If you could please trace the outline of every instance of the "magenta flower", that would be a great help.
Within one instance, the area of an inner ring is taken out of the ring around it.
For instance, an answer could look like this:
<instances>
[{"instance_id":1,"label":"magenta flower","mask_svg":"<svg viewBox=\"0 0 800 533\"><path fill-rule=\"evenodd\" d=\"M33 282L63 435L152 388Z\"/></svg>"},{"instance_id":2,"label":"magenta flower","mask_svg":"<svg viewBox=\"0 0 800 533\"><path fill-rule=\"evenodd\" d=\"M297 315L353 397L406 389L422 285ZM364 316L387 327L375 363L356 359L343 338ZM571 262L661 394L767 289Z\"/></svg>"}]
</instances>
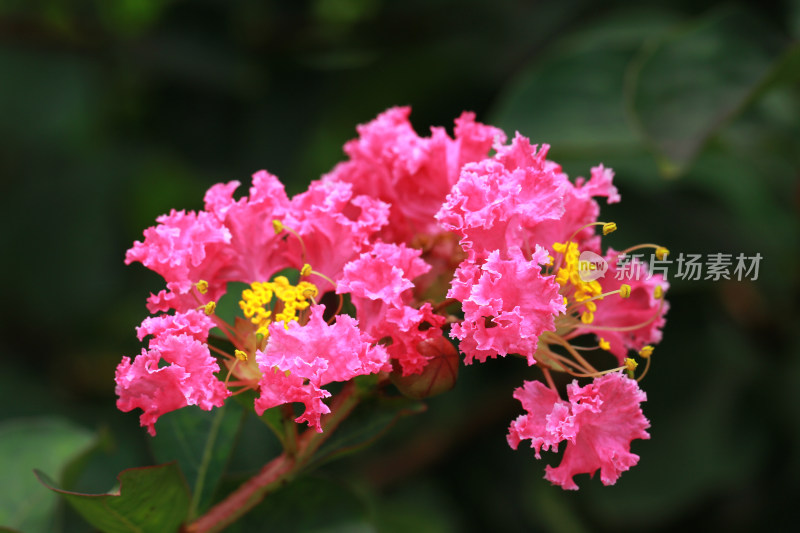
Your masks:
<instances>
[{"instance_id":1,"label":"magenta flower","mask_svg":"<svg viewBox=\"0 0 800 533\"><path fill-rule=\"evenodd\" d=\"M313 307L310 318L304 326L294 321L288 322L285 326L273 323L270 327L269 342L264 350L256 352L256 360L262 373L260 387L261 395L255 402L255 410L260 416L266 409L286 403L299 402L305 404L305 411L296 421L304 421L321 433L320 416L331 411L321 400L331 395L321 387L335 381L347 381L356 376L376 373L387 367L388 355L382 346L371 344L359 330L355 320L347 316L338 315L334 324L328 325L323 318L324 306Z\"/></svg>"},{"instance_id":2,"label":"magenta flower","mask_svg":"<svg viewBox=\"0 0 800 533\"><path fill-rule=\"evenodd\" d=\"M431 267L420 258L421 252L403 245L376 243L373 248L345 266L344 274L337 287L337 293L349 293L356 310L363 331L376 341L384 340L389 356L399 364L403 375L421 373L429 358L420 351L420 344L442 335L441 327L444 323L444 317L435 314L429 302L417 307L412 306L414 284L412 280L428 272Z\"/></svg>"},{"instance_id":3,"label":"magenta flower","mask_svg":"<svg viewBox=\"0 0 800 533\"><path fill-rule=\"evenodd\" d=\"M460 300L464 311L464 321L453 325L451 335L461 341L460 348L465 354L468 365L474 359L484 362L488 357L504 356L510 353L522 355L533 365L539 337L543 332L555 329L555 316L565 311L563 299L559 292L559 287L552 276L542 276L541 265L548 261L547 251L539 246L529 260L518 247L511 248L506 252L510 259L501 259L499 250L492 252L484 263L478 267L471 263L461 264L448 296Z\"/></svg>"},{"instance_id":4,"label":"magenta flower","mask_svg":"<svg viewBox=\"0 0 800 533\"><path fill-rule=\"evenodd\" d=\"M156 434L154 424L161 415L188 405L196 405L205 410L221 406L231 392L214 375L220 369L204 343L186 333L174 334L166 332L150 341L149 348L136 357L132 363L128 357L124 357L116 371L116 381L117 407L125 413L139 407L143 412L140 418L141 426L146 426L151 436ZM168 364L162 366L162 361Z\"/></svg>"},{"instance_id":5,"label":"magenta flower","mask_svg":"<svg viewBox=\"0 0 800 533\"><path fill-rule=\"evenodd\" d=\"M495 140L505 141L505 135L500 129L474 122L475 114L465 113L455 121L455 138L449 137L443 128L432 128L430 137L418 137L408 119L411 109L407 107L397 107L387 110L370 123L358 126L359 138L346 143L344 150L350 159L336 166L324 179L352 183L356 194L362 194L384 201L392 206L388 224L379 235L384 241L409 243L419 234L434 234L442 232L432 216L439 210L465 163L479 161L486 157Z\"/></svg>"},{"instance_id":6,"label":"magenta flower","mask_svg":"<svg viewBox=\"0 0 800 533\"><path fill-rule=\"evenodd\" d=\"M614 372L595 378L593 383L580 387L574 382L567 387L568 402L559 399L557 394L538 382L527 382L515 391L514 397L521 401L527 413L512 422L508 436L508 442L514 450L523 439L530 439L538 457L540 448L556 450L559 442L566 440L567 444L561 464L554 468L547 465L545 478L565 489L574 490L578 489L572 478L577 474L586 473L593 475L599 468L601 481L606 485L613 485L622 473L637 463L639 457L629 451L632 439L650 439L646 430L650 425L641 410L640 403L646 400L646 394L639 389L637 383L619 373Z\"/></svg>"}]
</instances>

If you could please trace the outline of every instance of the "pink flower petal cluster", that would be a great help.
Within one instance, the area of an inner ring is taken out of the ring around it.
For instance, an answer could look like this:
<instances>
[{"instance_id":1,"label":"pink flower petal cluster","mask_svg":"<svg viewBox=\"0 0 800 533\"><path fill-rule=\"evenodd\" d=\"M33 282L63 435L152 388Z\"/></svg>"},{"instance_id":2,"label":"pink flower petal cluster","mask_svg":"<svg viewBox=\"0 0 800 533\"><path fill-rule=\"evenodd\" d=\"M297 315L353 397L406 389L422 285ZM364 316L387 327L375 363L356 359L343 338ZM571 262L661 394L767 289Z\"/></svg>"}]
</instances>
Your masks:
<instances>
[{"instance_id":1,"label":"pink flower petal cluster","mask_svg":"<svg viewBox=\"0 0 800 533\"><path fill-rule=\"evenodd\" d=\"M213 324L204 314L193 311L146 319L138 329L139 339L149 335L154 335L147 348L131 362L130 358L124 356L116 371L116 381L117 407L125 413L139 407L143 412L140 418L141 426L146 426L151 435L155 435L154 423L162 414L190 405L196 405L205 411L222 405L231 392L214 375L220 370L216 359L210 355L208 346L204 342Z\"/></svg>"},{"instance_id":2,"label":"pink flower petal cluster","mask_svg":"<svg viewBox=\"0 0 800 533\"><path fill-rule=\"evenodd\" d=\"M556 241L563 242L584 225L595 221L600 209L593 197L605 195L610 203L619 201L617 190L612 184L613 172L600 166L593 168L589 182L579 177L573 185L557 163L545 159L550 146L531 145L530 140L518 134L509 146L495 145L496 155L492 158L465 165L458 180L436 217L444 227L461 236L461 244L471 261L479 261L495 250L504 250L516 246L529 251L537 245L549 247ZM573 238L581 242L593 236L592 229L588 229Z\"/></svg>"},{"instance_id":3,"label":"pink flower petal cluster","mask_svg":"<svg viewBox=\"0 0 800 533\"><path fill-rule=\"evenodd\" d=\"M198 213L173 212L169 215L157 218L159 225L146 230L144 242L136 242L126 255L126 264L138 261L163 276L168 288L150 297L148 306L151 312L175 310L186 311L208 301L217 300L225 293L227 282L235 281L248 283L267 280L284 268L300 268L305 263L311 263L316 271L335 279L340 275L343 265L357 256L378 230L387 223L389 205L374 198L354 195L350 184L330 180L313 182L307 191L290 200L276 177L264 171L254 173L249 195L234 201L233 194L240 184L236 181L213 186L205 195L205 210ZM295 235L277 234L272 227L275 220L280 221L303 239L303 245ZM208 293L200 302L192 287L201 279L209 283Z\"/></svg>"},{"instance_id":4,"label":"pink flower petal cluster","mask_svg":"<svg viewBox=\"0 0 800 533\"><path fill-rule=\"evenodd\" d=\"M474 359L484 362L487 358L506 355L510 353L524 355L530 365L535 364L534 355L541 332L555 329L554 318L565 310L563 299L559 293L559 287L552 276L542 276L541 265L548 261L548 252L537 245L536 250L530 259L526 259L519 247L512 247L507 250L508 259L502 259L499 250L492 251L485 262L479 266L467 260L460 266L453 281L448 297L461 301L465 319L459 324L453 324L451 335L461 341L460 348L465 355L467 365Z\"/></svg>"},{"instance_id":5,"label":"pink flower petal cluster","mask_svg":"<svg viewBox=\"0 0 800 533\"><path fill-rule=\"evenodd\" d=\"M547 372L568 370L565 350L579 362L577 376L598 376L588 386L568 385L566 401L540 382L527 382L514 393L527 413L512 423L507 440L512 447L529 438L537 454L568 441L561 466L547 469L547 480L574 490L574 474L601 472L602 483L611 484L639 458L630 452L631 439L649 437L639 404L646 398L635 382L617 372L598 372L574 351L571 340L591 334L622 363L628 352L659 341L668 305L660 298L667 285L660 275L618 279L617 252L608 250L609 271L593 285L578 278L578 251L601 253L597 198L619 202L612 171L597 165L587 179L570 180L557 163L547 160L548 145L537 146L518 133L508 145L502 130L475 122L473 113L461 114L451 137L443 128L432 128L429 137L419 137L409 122L410 108L392 108L358 128L358 137L344 145L348 159L291 199L277 178L263 170L254 174L248 194L236 199L237 181L215 185L206 192L204 209L196 212L173 211L161 217L126 254L126 263L139 262L163 276L167 286L147 300L152 315L137 330L140 340L152 335L148 348L132 360L125 356L115 374L120 410L142 409L141 422L152 434L159 415L187 405L220 406L231 393L216 374L221 370L207 343L209 330L217 324L229 336L237 354L221 354L233 379L224 383L257 390L256 413L287 403L303 403L305 410L296 420L322 432L322 416L329 412L327 385L367 374L393 372L392 379L424 373L441 342L455 355L443 334L448 326L467 362L518 354ZM208 317L232 281L252 284L242 308L248 320L227 326L217 317ZM276 273L287 268L300 271L304 284L280 289L294 292L291 300L267 292ZM335 297L332 292L353 302L357 319L339 314L326 320L320 299ZM460 302L463 319L457 318L452 302ZM273 297L282 307L270 308Z\"/></svg>"},{"instance_id":6,"label":"pink flower petal cluster","mask_svg":"<svg viewBox=\"0 0 800 533\"><path fill-rule=\"evenodd\" d=\"M647 399L634 380L615 372L594 379L593 383L580 388L575 381L567 387L568 401L561 400L556 393L537 381L529 381L515 391L514 397L520 401L527 413L512 421L507 439L511 447L516 449L522 440L529 439L538 459L541 449L556 451L561 441L568 441L561 463L558 467L547 467L545 478L565 489L574 490L578 488L573 479L576 474L586 473L593 475L599 468L601 481L606 485L613 485L620 475L638 462L639 457L629 451L632 439L649 439L649 423L641 411L640 404Z\"/></svg>"},{"instance_id":7,"label":"pink flower petal cluster","mask_svg":"<svg viewBox=\"0 0 800 533\"><path fill-rule=\"evenodd\" d=\"M382 346L373 344L358 328L358 323L349 316L337 315L335 323L329 326L323 318L324 305L313 307L310 320L303 326L295 322L271 324L269 342L265 350L257 352L256 360L262 373L260 385L261 395L255 402L255 410L260 416L267 409L286 403L299 402L305 404L305 412L295 420L306 423L321 433L320 416L331 411L321 400L331 395L321 387L335 381L347 381L356 376L379 372L387 366L388 355Z\"/></svg>"},{"instance_id":8,"label":"pink flower petal cluster","mask_svg":"<svg viewBox=\"0 0 800 533\"><path fill-rule=\"evenodd\" d=\"M370 250L345 266L343 275L337 286L337 293L350 294L363 330L375 341L390 339L386 348L392 359L398 361L404 375L415 374L423 370L429 358L420 352L418 344L442 335L441 327L444 322L444 317L434 314L431 304L426 303L417 308L410 305L413 297L414 279L428 272L431 267L420 258L421 251L400 244L376 243Z\"/></svg>"},{"instance_id":9,"label":"pink flower petal cluster","mask_svg":"<svg viewBox=\"0 0 800 533\"><path fill-rule=\"evenodd\" d=\"M443 128L432 128L430 137L418 137L408 119L411 109L407 107L395 107L384 112L368 124L358 126L359 138L348 142L343 149L350 159L339 164L324 178L353 184L354 192L382 200L392 206L388 224L379 236L385 241L410 243L419 234L437 233L441 231L433 217L456 181L464 164L485 158L494 142L504 142L506 136L501 130L475 122L475 114L466 112L455 121L454 138L449 137Z\"/></svg>"},{"instance_id":10,"label":"pink flower petal cluster","mask_svg":"<svg viewBox=\"0 0 800 533\"><path fill-rule=\"evenodd\" d=\"M612 305L598 304L593 324L583 325L577 329L579 333L593 333L609 342L609 351L616 356L621 364L627 353L632 350L637 352L646 345L654 345L661 341L663 328L666 322L665 315L669 309L669 304L662 298L655 298L655 289L659 286L664 293L670 286L661 274L650 274L646 265L635 259L627 269L635 269L630 277L625 274L619 276L618 258L620 254L610 248L605 258L610 268L600 282L604 292L616 291L625 283L631 287L631 296L617 301ZM607 328L619 328L618 332ZM595 330L594 325L603 327Z\"/></svg>"}]
</instances>

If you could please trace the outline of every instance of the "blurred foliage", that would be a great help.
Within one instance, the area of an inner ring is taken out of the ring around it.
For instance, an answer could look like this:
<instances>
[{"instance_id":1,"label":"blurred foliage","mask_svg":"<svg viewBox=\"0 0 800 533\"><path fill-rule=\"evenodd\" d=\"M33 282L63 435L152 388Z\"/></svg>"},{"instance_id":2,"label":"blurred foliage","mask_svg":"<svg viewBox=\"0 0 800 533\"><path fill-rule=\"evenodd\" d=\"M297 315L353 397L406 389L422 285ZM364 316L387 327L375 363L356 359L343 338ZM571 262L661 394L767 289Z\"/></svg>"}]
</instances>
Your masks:
<instances>
[{"instance_id":1,"label":"blurred foliage","mask_svg":"<svg viewBox=\"0 0 800 533\"><path fill-rule=\"evenodd\" d=\"M37 483L29 468L39 467L70 491L106 493L121 470L172 458L195 466L198 448L152 449L134 414L121 414L114 408L113 371L120 358L141 351L132 329L145 317L144 297L161 286L157 275L122 264L124 252L159 213L200 207L205 188L267 168L294 194L342 159L341 145L355 135L354 127L391 105L413 105L412 120L421 134L431 125L448 125L465 109L475 110L479 119L551 144L550 156L572 176L586 175L598 162L614 168L623 203L604 207L602 218L615 220L621 229L606 241L617 250L639 242L662 242L673 252L763 255L758 281L673 281L666 332L644 384L653 439L633 444L642 461L611 488L582 476L579 493L565 493L542 480L544 464L559 460L552 454L538 462L530 450L510 451L505 441L506 426L521 411L510 392L538 371L510 359L462 368L456 390L429 401L427 413L402 420L375 447L324 467L318 474L278 492L244 523L284 528L302 516L302 531L658 531L693 526L718 530L789 529L795 514L794 485L800 472L800 344L791 340L800 328L800 221L800 1L786 0L759 4L699 2L591 2L327 0L305 1L7 0L0 3L0 170L5 186L4 228L0 234L3 281L0 458L2 513L19 497L41 502L32 513L0 517L4 525L26 531L91 531L90 527ZM229 465L209 463L223 492L261 465L278 444L265 425L251 415L215 443L235 448ZM159 422L177 438L189 426L215 423L186 416Z\"/></svg>"}]
</instances>

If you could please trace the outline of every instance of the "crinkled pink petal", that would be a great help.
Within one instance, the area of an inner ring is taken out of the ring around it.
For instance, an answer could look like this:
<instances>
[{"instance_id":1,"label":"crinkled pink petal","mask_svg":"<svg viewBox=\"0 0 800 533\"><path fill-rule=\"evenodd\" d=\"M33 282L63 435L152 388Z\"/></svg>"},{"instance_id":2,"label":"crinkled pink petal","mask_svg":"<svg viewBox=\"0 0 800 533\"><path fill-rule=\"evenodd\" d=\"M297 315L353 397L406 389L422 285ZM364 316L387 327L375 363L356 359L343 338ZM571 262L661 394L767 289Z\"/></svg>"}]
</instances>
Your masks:
<instances>
[{"instance_id":1,"label":"crinkled pink petal","mask_svg":"<svg viewBox=\"0 0 800 533\"><path fill-rule=\"evenodd\" d=\"M528 139L518 134L509 146L496 145L497 153L493 159L487 159L464 166L459 178L436 217L445 228L462 236L461 244L471 260L475 261L483 259L494 250L504 250L512 246L545 244L539 241L526 239L526 232L546 220L559 220L564 214L564 193L569 184L558 166L546 160L547 144L540 149L531 145Z\"/></svg>"},{"instance_id":2,"label":"crinkled pink petal","mask_svg":"<svg viewBox=\"0 0 800 533\"><path fill-rule=\"evenodd\" d=\"M540 458L540 449L557 451L558 443L564 439L556 432L552 431L548 421L554 411L563 415L564 410L569 411L569 403L561 400L556 392L537 381L525 381L522 387L517 388L514 392L513 397L521 402L526 414L520 416L511 423L507 437L508 443L515 450L523 439L531 439L531 447L535 450L536 458Z\"/></svg>"},{"instance_id":3,"label":"crinkled pink petal","mask_svg":"<svg viewBox=\"0 0 800 533\"><path fill-rule=\"evenodd\" d=\"M386 348L389 356L400 364L403 376L421 373L427 364L429 357L420 352L419 345L424 341L431 340L442 335L442 327L446 321L445 317L435 314L432 307L429 303L425 303L418 309L408 306L389 309L385 316L384 325L370 332L376 338L391 338L391 342Z\"/></svg>"},{"instance_id":4,"label":"crinkled pink petal","mask_svg":"<svg viewBox=\"0 0 800 533\"><path fill-rule=\"evenodd\" d=\"M460 347L466 356L465 361L469 365L475 358L482 362L488 358L515 353L525 356L531 365L535 363L533 356L536 350L539 335L544 331L555 330L554 316L565 311L563 300L553 276L542 276L541 265L549 261L546 249L538 247L529 261L518 247L509 248L508 253L509 259L501 259L498 251L492 252L482 266L480 275L475 279L467 297L461 301L465 319L459 324L454 324L450 335L461 340ZM464 289L460 287L452 293L465 293ZM457 273L456 278L460 284L463 280Z\"/></svg>"},{"instance_id":5,"label":"crinkled pink petal","mask_svg":"<svg viewBox=\"0 0 800 533\"><path fill-rule=\"evenodd\" d=\"M156 435L154 424L161 415L188 405L196 405L205 410L221 406L231 392L213 375L220 370L217 362L210 354L207 346L187 334L160 336L152 341L149 349L144 351L132 361L125 356L116 371L117 407L126 413L137 407L143 410L140 420L142 426L146 426L151 435ZM159 366L162 358L168 365Z\"/></svg>"},{"instance_id":6,"label":"crinkled pink petal","mask_svg":"<svg viewBox=\"0 0 800 533\"><path fill-rule=\"evenodd\" d=\"M307 191L294 197L291 203L291 210L282 222L302 237L302 245L295 235L288 236L286 241L294 264L299 268L306 262L315 270L336 281L342 274L342 269L346 263L357 257L368 244L371 237L386 224L389 208L387 204L373 198L353 195L352 186L347 183L328 180L312 182ZM325 281L319 280L323 291L332 290Z\"/></svg>"},{"instance_id":7,"label":"crinkled pink petal","mask_svg":"<svg viewBox=\"0 0 800 533\"><path fill-rule=\"evenodd\" d=\"M650 425L641 410L640 403L646 400L646 394L639 389L637 382L619 373L611 373L595 379L592 384L580 387L575 383L569 385L567 390L572 412L571 425L564 435L568 442L561 464L557 467L547 467L545 478L565 489L574 490L578 488L572 477L585 472L593 475L599 468L603 485L613 485L620 475L638 462L639 457L629 451L632 439L650 439L646 430Z\"/></svg>"},{"instance_id":8,"label":"crinkled pink petal","mask_svg":"<svg viewBox=\"0 0 800 533\"><path fill-rule=\"evenodd\" d=\"M376 243L358 258L345 265L343 275L337 285L337 294L349 293L361 317L365 315L360 306L370 305L371 316L381 307L378 303L398 307L411 300L412 294L408 291L414 287L411 280L429 271L430 267L420 258L421 252L401 244ZM381 320L381 313L373 320ZM374 306L369 304L375 302Z\"/></svg>"},{"instance_id":9,"label":"crinkled pink petal","mask_svg":"<svg viewBox=\"0 0 800 533\"><path fill-rule=\"evenodd\" d=\"M631 286L631 296L624 299L615 295L596 302L597 306L592 323L579 328L580 333L594 333L608 342L612 353L622 362L630 350L640 350L643 346L660 342L663 328L666 322L665 315L670 307L667 301L654 296L656 286L661 286L665 293L669 286L661 274L656 274L647 279L647 266L639 262L640 275L634 275L632 279L616 279L618 252L609 249L605 259L610 267L604 276L599 279L603 292L618 290L623 283ZM593 330L594 327L629 328L637 325L642 326L631 330L613 331L602 329Z\"/></svg>"},{"instance_id":10,"label":"crinkled pink petal","mask_svg":"<svg viewBox=\"0 0 800 533\"><path fill-rule=\"evenodd\" d=\"M382 346L373 346L359 329L355 320L345 315L337 315L335 324L328 325L323 318L324 306L313 307L308 323L303 326L293 320L286 326L281 322L271 324L269 341L265 350L256 353L256 360L264 377L259 383L262 395L256 402L257 412L261 413L269 407L295 401L297 387L310 387L307 397L316 399L310 403L305 403L307 419L317 421L308 423L320 431L318 414L316 401L322 397L317 389L333 381L347 381L356 376L377 373L386 367L388 355ZM275 383L285 379L290 380L290 384L283 384L276 388ZM293 396L281 397L282 391L292 391Z\"/></svg>"},{"instance_id":11,"label":"crinkled pink petal","mask_svg":"<svg viewBox=\"0 0 800 533\"><path fill-rule=\"evenodd\" d=\"M411 242L415 235L441 232L433 218L458 176L460 169L467 162L477 161L486 157L495 139L505 139L504 133L496 128L476 123L472 113L464 113L456 122L455 139L450 138L443 128L431 128L431 137L423 138L418 136L408 120L410 107L396 107L386 111L369 123L357 127L359 138L348 142L345 147L349 160L340 164L324 178L353 184L355 194L366 194L392 205L388 223L379 236L387 242Z\"/></svg>"},{"instance_id":12,"label":"crinkled pink petal","mask_svg":"<svg viewBox=\"0 0 800 533\"><path fill-rule=\"evenodd\" d=\"M591 179L587 182L582 178L577 178L574 185L562 174L565 185L564 194L564 215L558 219L544 221L529 232L527 238L533 242L537 242L549 247L555 242L565 242L569 240L578 243L580 248L599 252L599 239L593 226L583 227L596 221L601 209L594 197L603 196L607 197L608 204L618 202L620 198L616 188L612 184L614 172L600 165L591 169Z\"/></svg>"},{"instance_id":13,"label":"crinkled pink petal","mask_svg":"<svg viewBox=\"0 0 800 533\"><path fill-rule=\"evenodd\" d=\"M321 416L330 412L329 408L322 400L330 396L329 392L316 386L297 374L287 374L274 366L263 373L259 383L261 394L255 401L255 411L260 416L269 408L289 403L302 403L305 407L304 412L294 420L298 423L306 422L318 432L322 431L320 420Z\"/></svg>"},{"instance_id":14,"label":"crinkled pink petal","mask_svg":"<svg viewBox=\"0 0 800 533\"><path fill-rule=\"evenodd\" d=\"M263 170L253 174L249 195L234 201L233 194L239 185L236 181L211 187L205 195L205 208L229 229L231 236L230 243L226 251L232 258L227 268L215 279L204 278L212 288L217 283L232 281L252 282L269 280L278 270L292 266L289 259L286 245L282 235L276 235L273 226L273 220L283 220L291 206L283 186L276 177Z\"/></svg>"},{"instance_id":15,"label":"crinkled pink petal","mask_svg":"<svg viewBox=\"0 0 800 533\"><path fill-rule=\"evenodd\" d=\"M207 340L209 331L215 326L213 320L202 311L192 309L182 313L177 313L170 315L164 315L149 317L142 322L141 326L137 328L137 337L142 340L149 335L157 337L164 335L175 335L186 334L204 343Z\"/></svg>"},{"instance_id":16,"label":"crinkled pink petal","mask_svg":"<svg viewBox=\"0 0 800 533\"><path fill-rule=\"evenodd\" d=\"M188 295L193 283L201 279L211 280L230 264L231 257L224 252L231 238L229 230L210 214L202 211L198 213L172 210L168 215L163 215L157 218L158 225L144 230L144 242L138 241L126 252L125 264L138 261L148 268L158 273L167 281L171 294L164 292L152 297L151 309L167 310L170 306L180 311L184 311L196 305L196 301ZM212 287L210 298L218 298L224 291L224 287Z\"/></svg>"}]
</instances>

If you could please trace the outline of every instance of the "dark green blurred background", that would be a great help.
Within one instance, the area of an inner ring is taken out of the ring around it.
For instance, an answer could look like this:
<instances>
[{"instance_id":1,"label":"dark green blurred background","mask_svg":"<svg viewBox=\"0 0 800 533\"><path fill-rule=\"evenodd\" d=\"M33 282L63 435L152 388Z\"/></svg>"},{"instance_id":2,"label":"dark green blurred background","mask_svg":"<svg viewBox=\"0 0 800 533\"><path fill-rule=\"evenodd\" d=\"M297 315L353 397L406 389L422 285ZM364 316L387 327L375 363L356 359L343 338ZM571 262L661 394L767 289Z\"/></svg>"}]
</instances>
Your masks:
<instances>
[{"instance_id":1,"label":"dark green blurred background","mask_svg":"<svg viewBox=\"0 0 800 533\"><path fill-rule=\"evenodd\" d=\"M124 252L158 216L172 208L200 209L205 188L264 168L281 177L292 195L342 159L341 147L361 124L392 105L413 105L412 121L421 135L432 125L448 126L464 109L476 111L478 119L553 145L549 155L575 177L601 162L614 168L623 203L603 208L602 218L620 225L605 243L618 249L641 242L664 243L673 253L762 254L758 281L674 281L665 335L644 385L652 439L633 443L642 460L612 488L581 475L578 493L567 493L543 480L544 465L559 460L552 454L537 462L530 450L511 451L504 440L507 426L521 411L511 390L537 374L518 361L505 360L464 368L456 391L430 401L428 412L400 422L375 448L335 463L281 494L248 519L250 530L311 531L669 531L681 526L733 531L794 529L800 469L799 247L800 239L800 1L766 2L757 7L709 2L592 2L319 0L315 2L99 0L0 1L0 5L0 169L3 191L0 411L0 523L28 532L92 530L37 482L29 470L35 466L76 490L106 491L123 468L155 463L137 415L116 412L113 373L121 357L141 351L133 330L146 315L145 299L162 281L139 265L124 267ZM231 467L233 478L264 461L269 435L258 423L246 425Z\"/></svg>"}]
</instances>

